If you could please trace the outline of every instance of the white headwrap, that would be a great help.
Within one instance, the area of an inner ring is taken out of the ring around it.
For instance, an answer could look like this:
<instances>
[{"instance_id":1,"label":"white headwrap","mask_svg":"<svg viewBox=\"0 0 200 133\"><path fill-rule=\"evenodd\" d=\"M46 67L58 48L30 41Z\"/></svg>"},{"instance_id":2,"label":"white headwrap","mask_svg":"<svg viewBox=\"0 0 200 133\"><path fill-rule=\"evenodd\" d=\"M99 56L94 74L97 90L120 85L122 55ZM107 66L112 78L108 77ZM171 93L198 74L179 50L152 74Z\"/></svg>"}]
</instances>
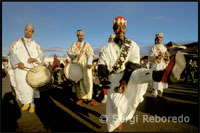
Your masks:
<instances>
[{"instance_id":1,"label":"white headwrap","mask_svg":"<svg viewBox=\"0 0 200 133\"><path fill-rule=\"evenodd\" d=\"M111 37L109 38L114 39L116 35L114 34L113 34L109 36Z\"/></svg>"},{"instance_id":2,"label":"white headwrap","mask_svg":"<svg viewBox=\"0 0 200 133\"><path fill-rule=\"evenodd\" d=\"M159 37L163 37L163 33L160 32L156 34L155 37L155 38Z\"/></svg>"},{"instance_id":3,"label":"white headwrap","mask_svg":"<svg viewBox=\"0 0 200 133\"><path fill-rule=\"evenodd\" d=\"M32 24L27 24L25 28L25 29L28 28L32 30L33 32L34 30L34 28Z\"/></svg>"},{"instance_id":4,"label":"white headwrap","mask_svg":"<svg viewBox=\"0 0 200 133\"><path fill-rule=\"evenodd\" d=\"M82 30L77 30L77 35L84 35L84 31Z\"/></svg>"}]
</instances>

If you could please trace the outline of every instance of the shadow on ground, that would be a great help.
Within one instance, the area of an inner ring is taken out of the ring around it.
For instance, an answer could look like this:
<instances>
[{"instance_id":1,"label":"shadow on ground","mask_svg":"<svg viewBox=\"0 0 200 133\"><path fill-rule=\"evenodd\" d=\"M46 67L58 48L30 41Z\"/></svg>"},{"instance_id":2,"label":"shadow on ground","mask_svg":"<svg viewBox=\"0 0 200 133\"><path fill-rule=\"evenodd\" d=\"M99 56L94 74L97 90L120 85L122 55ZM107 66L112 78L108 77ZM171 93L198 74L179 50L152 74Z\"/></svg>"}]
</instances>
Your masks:
<instances>
[{"instance_id":1,"label":"shadow on ground","mask_svg":"<svg viewBox=\"0 0 200 133\"><path fill-rule=\"evenodd\" d=\"M13 92L9 92L5 94L2 100L1 109L2 113L1 111L1 131L4 132L16 132L16 128L18 127L17 122L17 120L21 117L21 113L20 108L18 105L18 104L15 99L15 96L11 93Z\"/></svg>"},{"instance_id":2,"label":"shadow on ground","mask_svg":"<svg viewBox=\"0 0 200 133\"><path fill-rule=\"evenodd\" d=\"M56 100L69 109L74 113L80 117L85 120L93 126L97 128L102 128L98 124L90 120L88 116L88 112L98 117L102 115L97 112L81 106L75 104L75 102L71 99L75 99L75 96L72 94L70 86L69 88L64 87L66 89L52 88L47 91L41 92L41 95L40 99L35 99L36 109L36 113L47 130L58 132L77 132L81 131L86 132L93 132L95 131L91 129L69 114L57 106L52 100L49 96Z\"/></svg>"},{"instance_id":3,"label":"shadow on ground","mask_svg":"<svg viewBox=\"0 0 200 133\"><path fill-rule=\"evenodd\" d=\"M185 120L187 115L189 118L189 122L187 123L194 125L194 126L198 126L199 124L199 108L198 104L197 104L183 103L176 100L176 101L163 100L160 97L156 103L152 97L145 97L145 100L138 106L137 110L143 112L153 115L156 115L162 117L171 117L175 116L180 118L179 120L181 119L180 116L185 117ZM164 98L165 96L182 100L197 102L198 103L198 93L194 94L189 92L181 93L177 93L176 89L173 90L168 92L164 92L163 94Z\"/></svg>"}]
</instances>

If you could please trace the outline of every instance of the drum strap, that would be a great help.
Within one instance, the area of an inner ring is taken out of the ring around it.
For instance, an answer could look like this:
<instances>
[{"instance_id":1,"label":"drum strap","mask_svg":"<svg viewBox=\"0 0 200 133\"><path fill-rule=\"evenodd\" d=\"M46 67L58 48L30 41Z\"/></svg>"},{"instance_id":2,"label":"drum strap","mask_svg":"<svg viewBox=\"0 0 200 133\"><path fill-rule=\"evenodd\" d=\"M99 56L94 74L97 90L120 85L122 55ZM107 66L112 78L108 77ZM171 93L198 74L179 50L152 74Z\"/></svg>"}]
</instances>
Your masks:
<instances>
[{"instance_id":1,"label":"drum strap","mask_svg":"<svg viewBox=\"0 0 200 133\"><path fill-rule=\"evenodd\" d=\"M30 54L26 46L24 38L21 38L22 42L23 42L24 46L25 47L28 54L30 58L31 58ZM32 65L34 66L33 62Z\"/></svg>"},{"instance_id":2,"label":"drum strap","mask_svg":"<svg viewBox=\"0 0 200 133\"><path fill-rule=\"evenodd\" d=\"M84 42L83 46L80 52L80 56L78 60L79 61L81 56L82 56L84 50L86 45L86 42Z\"/></svg>"},{"instance_id":3,"label":"drum strap","mask_svg":"<svg viewBox=\"0 0 200 133\"><path fill-rule=\"evenodd\" d=\"M28 54L30 58L31 58L30 54L27 48L25 43L24 38L21 38L22 42L23 42L24 46L25 47Z\"/></svg>"}]
</instances>

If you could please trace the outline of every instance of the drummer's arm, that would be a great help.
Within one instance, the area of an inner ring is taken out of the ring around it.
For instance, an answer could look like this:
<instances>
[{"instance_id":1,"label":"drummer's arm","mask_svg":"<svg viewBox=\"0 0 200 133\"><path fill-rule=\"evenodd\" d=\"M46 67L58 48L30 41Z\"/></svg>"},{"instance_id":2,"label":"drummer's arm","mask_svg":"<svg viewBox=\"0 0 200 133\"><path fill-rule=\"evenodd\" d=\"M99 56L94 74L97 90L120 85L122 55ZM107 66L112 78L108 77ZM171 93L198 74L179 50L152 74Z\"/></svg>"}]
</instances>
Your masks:
<instances>
[{"instance_id":1,"label":"drummer's arm","mask_svg":"<svg viewBox=\"0 0 200 133\"><path fill-rule=\"evenodd\" d=\"M90 55L89 54L88 59L87 65L89 69L90 69L93 63L93 57L94 56Z\"/></svg>"},{"instance_id":2,"label":"drummer's arm","mask_svg":"<svg viewBox=\"0 0 200 133\"><path fill-rule=\"evenodd\" d=\"M100 55L98 62L98 76L100 80L101 81L102 80L106 80L104 79L108 80L109 73L108 66L107 67L106 63L102 57Z\"/></svg>"},{"instance_id":3,"label":"drummer's arm","mask_svg":"<svg viewBox=\"0 0 200 133\"><path fill-rule=\"evenodd\" d=\"M15 53L11 52L10 53L9 57L10 55L10 62L13 69L14 67L14 69L18 67L19 65L20 67L19 62L21 64L22 63L19 59Z\"/></svg>"},{"instance_id":4,"label":"drummer's arm","mask_svg":"<svg viewBox=\"0 0 200 133\"><path fill-rule=\"evenodd\" d=\"M35 58L37 63L39 64L43 64L45 56L45 55L44 51L40 48L40 45L37 45L38 54L39 55Z\"/></svg>"},{"instance_id":5,"label":"drummer's arm","mask_svg":"<svg viewBox=\"0 0 200 133\"><path fill-rule=\"evenodd\" d=\"M154 44L150 50L149 54L148 59L150 62L155 62L158 57L157 56L155 48L153 47L155 47Z\"/></svg>"},{"instance_id":6,"label":"drummer's arm","mask_svg":"<svg viewBox=\"0 0 200 133\"><path fill-rule=\"evenodd\" d=\"M43 64L45 56L45 54L43 53L41 53L35 58L39 64Z\"/></svg>"}]
</instances>

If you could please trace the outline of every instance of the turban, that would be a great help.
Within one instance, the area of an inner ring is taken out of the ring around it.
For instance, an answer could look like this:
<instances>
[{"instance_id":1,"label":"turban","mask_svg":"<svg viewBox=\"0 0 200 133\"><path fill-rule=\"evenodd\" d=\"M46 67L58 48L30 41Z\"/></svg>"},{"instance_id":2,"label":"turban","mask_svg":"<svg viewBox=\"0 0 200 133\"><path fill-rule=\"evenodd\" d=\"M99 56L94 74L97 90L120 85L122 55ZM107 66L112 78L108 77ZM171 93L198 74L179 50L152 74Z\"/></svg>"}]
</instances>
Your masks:
<instances>
[{"instance_id":1,"label":"turban","mask_svg":"<svg viewBox=\"0 0 200 133\"><path fill-rule=\"evenodd\" d=\"M111 37L109 38L114 39L116 35L114 34L113 34L109 36Z\"/></svg>"},{"instance_id":2,"label":"turban","mask_svg":"<svg viewBox=\"0 0 200 133\"><path fill-rule=\"evenodd\" d=\"M33 32L34 30L34 28L32 24L27 24L25 28L26 29L27 28L32 30Z\"/></svg>"},{"instance_id":3,"label":"turban","mask_svg":"<svg viewBox=\"0 0 200 133\"><path fill-rule=\"evenodd\" d=\"M82 30L77 30L77 35L84 35L84 31Z\"/></svg>"},{"instance_id":4,"label":"turban","mask_svg":"<svg viewBox=\"0 0 200 133\"><path fill-rule=\"evenodd\" d=\"M113 25L117 23L117 24L121 25L125 25L126 26L127 25L127 21L126 18L122 17L123 16L119 16L115 18L114 17L113 24Z\"/></svg>"},{"instance_id":5,"label":"turban","mask_svg":"<svg viewBox=\"0 0 200 133\"><path fill-rule=\"evenodd\" d=\"M160 32L156 34L155 37L155 38L159 37L163 37L163 33Z\"/></svg>"}]
</instances>

